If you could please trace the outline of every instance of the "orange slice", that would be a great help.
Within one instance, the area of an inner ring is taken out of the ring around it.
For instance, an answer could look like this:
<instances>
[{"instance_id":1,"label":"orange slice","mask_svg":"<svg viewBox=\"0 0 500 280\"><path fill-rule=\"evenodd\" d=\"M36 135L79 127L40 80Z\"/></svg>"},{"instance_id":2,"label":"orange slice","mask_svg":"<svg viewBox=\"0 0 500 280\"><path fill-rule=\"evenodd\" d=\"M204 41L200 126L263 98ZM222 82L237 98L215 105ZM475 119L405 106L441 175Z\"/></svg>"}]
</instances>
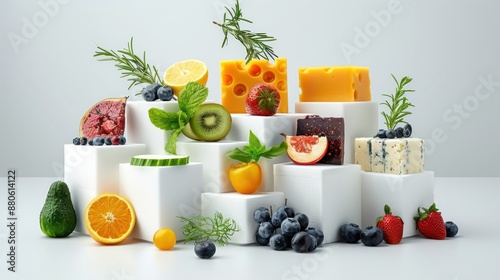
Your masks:
<instances>
[{"instance_id":1,"label":"orange slice","mask_svg":"<svg viewBox=\"0 0 500 280\"><path fill-rule=\"evenodd\" d=\"M208 70L207 66L204 62L197 60L187 60L185 61L181 61L174 64L167 69L164 74L163 79L164 84L171 87L173 90L175 95L178 96L187 83L192 82L197 82L205 86L207 82L208 78Z\"/></svg>"},{"instance_id":2,"label":"orange slice","mask_svg":"<svg viewBox=\"0 0 500 280\"><path fill-rule=\"evenodd\" d=\"M134 210L130 202L125 198L119 195L111 193L106 193L96 196L87 206L84 215L86 229L94 240L102 244L116 244L121 242L130 235L135 225L136 219Z\"/></svg>"}]
</instances>

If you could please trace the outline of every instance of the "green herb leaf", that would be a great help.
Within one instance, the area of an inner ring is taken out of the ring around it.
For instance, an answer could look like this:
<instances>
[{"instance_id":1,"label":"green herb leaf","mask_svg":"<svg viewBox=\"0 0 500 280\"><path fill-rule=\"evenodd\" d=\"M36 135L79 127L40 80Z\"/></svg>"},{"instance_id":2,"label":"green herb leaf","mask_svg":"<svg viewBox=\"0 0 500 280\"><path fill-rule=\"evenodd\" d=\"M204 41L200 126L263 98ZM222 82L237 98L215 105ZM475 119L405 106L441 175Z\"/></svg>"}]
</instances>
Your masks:
<instances>
[{"instance_id":1,"label":"green herb leaf","mask_svg":"<svg viewBox=\"0 0 500 280\"><path fill-rule=\"evenodd\" d=\"M156 108L149 108L148 113L151 123L155 126L163 130L172 130L177 129L180 127L177 113L173 112L167 112L163 110Z\"/></svg>"},{"instance_id":2,"label":"green herb leaf","mask_svg":"<svg viewBox=\"0 0 500 280\"><path fill-rule=\"evenodd\" d=\"M226 153L226 156L239 161L247 163L253 160L253 161L258 162L262 156L269 159L280 156L286 152L287 146L284 141L268 149L261 142L250 129L249 136L249 145L244 146L241 148L236 148Z\"/></svg>"},{"instance_id":3,"label":"green herb leaf","mask_svg":"<svg viewBox=\"0 0 500 280\"><path fill-rule=\"evenodd\" d=\"M208 96L208 88L197 82L189 82L181 92L180 92L178 101L179 105L179 109L185 113L189 119L191 118L194 113L205 101Z\"/></svg>"},{"instance_id":4,"label":"green herb leaf","mask_svg":"<svg viewBox=\"0 0 500 280\"><path fill-rule=\"evenodd\" d=\"M381 112L381 113L384 118L387 129L391 130L395 128L399 123L407 123L404 121L404 117L412 113L408 111L409 107L414 107L414 105L409 102L406 96L404 96L406 92L415 92L412 90L404 89L404 85L405 86L412 81L412 78L405 76L398 82L394 75L390 74L397 85L395 94L383 94L381 95L387 97L390 99L379 104L386 106L389 110L389 113Z\"/></svg>"},{"instance_id":5,"label":"green herb leaf","mask_svg":"<svg viewBox=\"0 0 500 280\"><path fill-rule=\"evenodd\" d=\"M169 137L167 142L165 146L165 150L169 153L172 154L176 154L176 143L178 138L184 127L185 126L182 126L177 129L172 131L171 135Z\"/></svg>"},{"instance_id":6,"label":"green herb leaf","mask_svg":"<svg viewBox=\"0 0 500 280\"><path fill-rule=\"evenodd\" d=\"M271 158L277 157L285 153L287 149L287 145L286 142L281 142L281 143L277 145L270 148L263 153L262 152L261 157L268 158L270 159Z\"/></svg>"},{"instance_id":7,"label":"green herb leaf","mask_svg":"<svg viewBox=\"0 0 500 280\"><path fill-rule=\"evenodd\" d=\"M241 148L235 148L227 153L226 156L227 156L232 159L243 162L247 163L251 161L253 158L253 156L249 153L240 149Z\"/></svg>"},{"instance_id":8,"label":"green herb leaf","mask_svg":"<svg viewBox=\"0 0 500 280\"><path fill-rule=\"evenodd\" d=\"M178 218L186 224L182 226L182 232L184 236L184 244L191 241L200 242L212 239L220 246L223 246L228 244L232 235L240 230L234 220L229 218L224 218L222 214L216 211L212 217L197 215L190 217L185 217L179 216Z\"/></svg>"}]
</instances>

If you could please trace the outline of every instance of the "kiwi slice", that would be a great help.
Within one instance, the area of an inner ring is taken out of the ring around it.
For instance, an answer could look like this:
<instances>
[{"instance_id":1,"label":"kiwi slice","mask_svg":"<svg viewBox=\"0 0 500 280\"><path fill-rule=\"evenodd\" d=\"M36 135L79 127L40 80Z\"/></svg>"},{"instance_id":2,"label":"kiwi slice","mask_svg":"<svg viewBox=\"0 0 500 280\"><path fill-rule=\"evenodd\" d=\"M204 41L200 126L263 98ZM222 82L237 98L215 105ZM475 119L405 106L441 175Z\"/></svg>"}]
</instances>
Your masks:
<instances>
[{"instance_id":1,"label":"kiwi slice","mask_svg":"<svg viewBox=\"0 0 500 280\"><path fill-rule=\"evenodd\" d=\"M189 123L187 123L187 125L183 128L182 133L187 137L193 140L202 141L199 137L198 138L194 132L193 132Z\"/></svg>"},{"instance_id":2,"label":"kiwi slice","mask_svg":"<svg viewBox=\"0 0 500 280\"><path fill-rule=\"evenodd\" d=\"M211 142L220 140L224 138L229 132L231 128L232 120L231 115L224 106L216 103L206 103L201 105L197 111L192 115L190 122L190 126L192 131L197 137L203 141Z\"/></svg>"}]
</instances>

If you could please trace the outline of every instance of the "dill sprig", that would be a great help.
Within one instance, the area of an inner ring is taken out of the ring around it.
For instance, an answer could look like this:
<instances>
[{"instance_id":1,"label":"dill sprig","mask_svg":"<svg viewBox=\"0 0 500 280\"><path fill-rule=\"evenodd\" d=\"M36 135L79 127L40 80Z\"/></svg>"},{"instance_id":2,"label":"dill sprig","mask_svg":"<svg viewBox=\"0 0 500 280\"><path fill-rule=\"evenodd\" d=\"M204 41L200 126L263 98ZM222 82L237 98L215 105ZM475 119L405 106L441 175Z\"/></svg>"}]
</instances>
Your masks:
<instances>
[{"instance_id":1,"label":"dill sprig","mask_svg":"<svg viewBox=\"0 0 500 280\"><path fill-rule=\"evenodd\" d=\"M237 0L234 8L225 7L227 11L224 15L222 24L214 21L212 22L222 28L224 35L222 46L223 47L228 44L228 34L230 34L244 46L247 54L245 58L247 64L254 59L263 59L268 60L278 58L271 46L267 45L268 42L277 40L273 37L261 32L255 33L244 29L242 30L240 26L240 22L253 23L253 22L247 19L243 18L242 12L238 0Z\"/></svg>"},{"instance_id":2,"label":"dill sprig","mask_svg":"<svg viewBox=\"0 0 500 280\"><path fill-rule=\"evenodd\" d=\"M127 80L131 82L128 88L129 89L136 85L143 84L153 84L157 83L162 84L162 81L155 66L149 65L146 61L146 52L143 52L142 57L135 54L133 46L133 37L129 41L127 48L115 51L111 50L107 50L97 45L98 51L95 52L94 57L98 57L98 61L111 61L115 62L115 66L121 71L121 78L127 78ZM140 92L136 94L137 96Z\"/></svg>"},{"instance_id":3,"label":"dill sprig","mask_svg":"<svg viewBox=\"0 0 500 280\"><path fill-rule=\"evenodd\" d=\"M379 103L387 106L389 110L389 115L385 112L380 113L383 115L387 129L391 130L395 128L399 123L408 123L404 119L404 117L412 113L407 108L415 106L408 101L408 99L404 95L408 92L414 92L414 90L403 89L405 86L412 81L412 78L406 76L402 78L399 83L393 74L391 74L392 78L393 78L397 85L395 94L381 94L384 96L388 97L390 101L386 100L385 102Z\"/></svg>"},{"instance_id":4,"label":"dill sprig","mask_svg":"<svg viewBox=\"0 0 500 280\"><path fill-rule=\"evenodd\" d=\"M182 228L182 232L184 236L184 244L191 241L200 242L212 239L220 246L223 246L228 244L232 235L239 230L234 220L229 218L224 218L221 213L216 211L213 216L213 217L197 215L190 217L177 217L186 224Z\"/></svg>"}]
</instances>

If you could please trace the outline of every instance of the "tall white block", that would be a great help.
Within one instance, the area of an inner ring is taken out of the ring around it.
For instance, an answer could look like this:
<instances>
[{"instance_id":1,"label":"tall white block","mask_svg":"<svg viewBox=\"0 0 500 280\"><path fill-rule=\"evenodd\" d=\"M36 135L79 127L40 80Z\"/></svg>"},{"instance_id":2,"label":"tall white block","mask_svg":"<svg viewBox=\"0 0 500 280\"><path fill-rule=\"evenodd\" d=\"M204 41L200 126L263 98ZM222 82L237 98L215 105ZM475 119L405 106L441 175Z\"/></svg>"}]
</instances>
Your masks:
<instances>
[{"instance_id":1,"label":"tall white block","mask_svg":"<svg viewBox=\"0 0 500 280\"><path fill-rule=\"evenodd\" d=\"M199 215L201 212L200 196L202 192L203 178L202 164L191 162L189 164L180 166L154 167L133 166L129 164L120 164L119 168L120 172L120 194L129 199L134 208L136 215L136 224L131 236L134 238L152 242L154 234L158 229L166 227L171 229L175 232L177 240L183 240L182 229L182 224L178 216L189 217L193 215Z\"/></svg>"},{"instance_id":2,"label":"tall white block","mask_svg":"<svg viewBox=\"0 0 500 280\"><path fill-rule=\"evenodd\" d=\"M344 160L344 163L351 164L355 163L354 156L354 142L356 137L369 137L375 135L378 130L378 103L371 101L365 102L295 102L295 112L300 113L307 113L313 115L318 115L322 117L343 117L345 124Z\"/></svg>"},{"instance_id":3,"label":"tall white block","mask_svg":"<svg viewBox=\"0 0 500 280\"><path fill-rule=\"evenodd\" d=\"M253 216L254 211L260 207L265 207L275 209L285 204L284 194L280 192L274 192L247 194L242 194L235 192L230 193L203 193L201 197L202 205L202 216L212 216L217 211L221 213L224 218L231 218L235 221L239 229L231 238L230 243L235 244L251 244L256 242L255 238L255 234L258 228L259 224L254 221Z\"/></svg>"},{"instance_id":4,"label":"tall white block","mask_svg":"<svg viewBox=\"0 0 500 280\"><path fill-rule=\"evenodd\" d=\"M177 143L177 153L180 154L189 155L191 162L198 162L203 164L203 192L215 192L219 193L224 192L235 192L229 180L228 173L230 166L239 162L226 156L226 153L236 148L244 146L249 143L245 141L237 141L223 140L216 142L206 142L190 140L179 140Z\"/></svg>"},{"instance_id":5,"label":"tall white block","mask_svg":"<svg viewBox=\"0 0 500 280\"><path fill-rule=\"evenodd\" d=\"M361 224L361 190L360 185L361 181L359 165L329 165L325 164L307 165L297 165L292 163L274 164L274 171L275 191L284 193L288 205L294 208L295 212L305 213L308 216L310 225L322 230L325 236L324 243L331 243L339 240L339 230L342 225L346 223L354 223Z\"/></svg>"},{"instance_id":6,"label":"tall white block","mask_svg":"<svg viewBox=\"0 0 500 280\"><path fill-rule=\"evenodd\" d=\"M403 237L407 237L417 235L416 224L412 217L417 216L417 207L429 207L434 201L434 172L430 171L425 171L422 173L401 175L367 172L361 171L362 228L370 225L375 225L376 219L384 214L384 205L386 204L390 206L393 214L401 217L404 223Z\"/></svg>"},{"instance_id":7,"label":"tall white block","mask_svg":"<svg viewBox=\"0 0 500 280\"><path fill-rule=\"evenodd\" d=\"M64 146L64 181L68 184L77 215L77 224L76 231L80 232L87 233L83 220L84 211L88 203L96 196L106 192L119 193L119 163L129 163L132 156L145 153L145 144L131 144L111 146L91 146L87 145L83 146L70 144Z\"/></svg>"}]
</instances>

